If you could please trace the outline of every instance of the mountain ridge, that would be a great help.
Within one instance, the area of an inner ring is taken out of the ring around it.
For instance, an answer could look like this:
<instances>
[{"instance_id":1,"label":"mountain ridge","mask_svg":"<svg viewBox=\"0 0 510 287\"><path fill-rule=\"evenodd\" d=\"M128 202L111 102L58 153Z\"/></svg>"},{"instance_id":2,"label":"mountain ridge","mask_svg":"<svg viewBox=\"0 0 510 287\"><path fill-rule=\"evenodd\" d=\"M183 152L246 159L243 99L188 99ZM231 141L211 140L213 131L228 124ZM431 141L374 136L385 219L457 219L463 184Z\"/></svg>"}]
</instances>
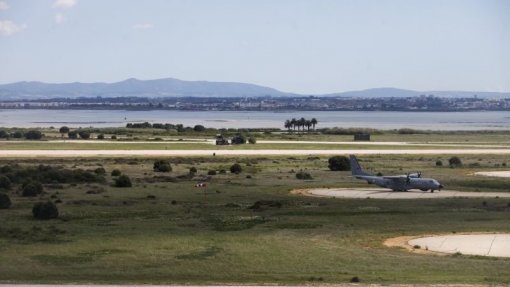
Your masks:
<instances>
[{"instance_id":1,"label":"mountain ridge","mask_svg":"<svg viewBox=\"0 0 510 287\"><path fill-rule=\"evenodd\" d=\"M269 87L249 83L229 82L197 81L186 81L173 78L166 78L147 80L140 80L133 77L122 81L111 83L98 82L88 83L77 82L63 83L48 83L37 81L24 81L0 85L0 100L23 100L57 98L100 97L128 97L132 96L153 98L162 97L267 97L311 96L310 94L301 94L285 92ZM442 97L468 97L493 98L510 97L510 92L451 91L418 91L388 87L324 94L316 94L312 96L327 97L346 97L367 98L390 97L412 97L424 95L432 95Z\"/></svg>"}]
</instances>

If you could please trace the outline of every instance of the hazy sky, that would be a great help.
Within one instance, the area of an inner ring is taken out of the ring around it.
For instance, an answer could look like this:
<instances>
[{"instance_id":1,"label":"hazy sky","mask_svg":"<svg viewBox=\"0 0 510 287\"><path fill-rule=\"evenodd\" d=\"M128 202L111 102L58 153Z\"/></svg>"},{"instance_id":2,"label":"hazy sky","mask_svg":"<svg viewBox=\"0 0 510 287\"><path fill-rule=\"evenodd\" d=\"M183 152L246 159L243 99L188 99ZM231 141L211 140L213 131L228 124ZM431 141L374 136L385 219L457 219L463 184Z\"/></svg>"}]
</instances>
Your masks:
<instances>
[{"instance_id":1,"label":"hazy sky","mask_svg":"<svg viewBox=\"0 0 510 287\"><path fill-rule=\"evenodd\" d=\"M314 94L380 87L395 87L422 90L459 90L510 91L510 1L504 0L455 1L451 0L395 1L375 0L371 1L313 0L304 1L266 0L241 1L191 0L146 0L0 0L0 83L20 81L70 82L113 82L129 78L150 79L170 77L186 80L231 81L260 84L291 92Z\"/></svg>"}]
</instances>

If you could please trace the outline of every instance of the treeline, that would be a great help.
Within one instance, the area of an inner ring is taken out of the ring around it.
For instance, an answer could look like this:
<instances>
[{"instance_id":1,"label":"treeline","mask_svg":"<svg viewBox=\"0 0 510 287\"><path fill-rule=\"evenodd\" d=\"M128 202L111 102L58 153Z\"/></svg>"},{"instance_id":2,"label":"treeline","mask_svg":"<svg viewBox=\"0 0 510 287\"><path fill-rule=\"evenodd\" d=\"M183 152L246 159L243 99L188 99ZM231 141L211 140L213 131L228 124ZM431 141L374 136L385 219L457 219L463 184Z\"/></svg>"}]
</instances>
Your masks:
<instances>
[{"instance_id":1,"label":"treeline","mask_svg":"<svg viewBox=\"0 0 510 287\"><path fill-rule=\"evenodd\" d=\"M318 123L317 119L313 118L310 120L303 118L298 119L294 118L290 119L289 119L284 122L284 127L290 131L291 129L300 131L300 128L303 132L306 126L308 132L309 131L310 131L311 126L315 131L315 127Z\"/></svg>"},{"instance_id":2,"label":"treeline","mask_svg":"<svg viewBox=\"0 0 510 287\"><path fill-rule=\"evenodd\" d=\"M0 138L6 139L13 138L19 139L24 138L30 140L38 140L42 138L44 136L40 131L36 130L29 130L25 132L23 131L18 130L10 132L9 132L5 130L0 130Z\"/></svg>"}]
</instances>

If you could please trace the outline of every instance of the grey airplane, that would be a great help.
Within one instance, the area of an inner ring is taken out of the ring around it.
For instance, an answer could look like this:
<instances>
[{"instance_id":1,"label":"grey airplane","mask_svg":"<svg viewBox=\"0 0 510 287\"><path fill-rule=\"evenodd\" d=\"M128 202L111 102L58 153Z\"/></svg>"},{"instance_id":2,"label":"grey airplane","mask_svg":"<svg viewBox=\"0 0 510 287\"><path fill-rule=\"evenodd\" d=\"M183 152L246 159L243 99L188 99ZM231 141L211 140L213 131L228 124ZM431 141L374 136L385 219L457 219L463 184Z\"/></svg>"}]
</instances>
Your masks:
<instances>
[{"instance_id":1,"label":"grey airplane","mask_svg":"<svg viewBox=\"0 0 510 287\"><path fill-rule=\"evenodd\" d=\"M381 187L388 188L394 191L407 191L411 189L418 189L424 191L430 190L432 193L436 190L440 191L443 187L437 180L430 178L422 178L420 172L411 174L392 176L377 176L371 175L367 173L363 170L359 164L357 159L354 155L350 155L350 162L351 166L352 176L356 178L366 180L370 184L374 184Z\"/></svg>"}]
</instances>

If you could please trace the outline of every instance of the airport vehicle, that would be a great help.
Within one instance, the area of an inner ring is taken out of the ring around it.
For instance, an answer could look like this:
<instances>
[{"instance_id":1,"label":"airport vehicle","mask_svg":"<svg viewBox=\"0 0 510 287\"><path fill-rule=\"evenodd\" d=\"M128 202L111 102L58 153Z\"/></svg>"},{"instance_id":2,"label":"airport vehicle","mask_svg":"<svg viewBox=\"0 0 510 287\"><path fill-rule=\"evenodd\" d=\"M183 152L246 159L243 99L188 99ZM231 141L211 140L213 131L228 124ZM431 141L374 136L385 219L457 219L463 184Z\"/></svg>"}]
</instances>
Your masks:
<instances>
[{"instance_id":1,"label":"airport vehicle","mask_svg":"<svg viewBox=\"0 0 510 287\"><path fill-rule=\"evenodd\" d=\"M366 173L361 167L355 155L350 155L350 160L352 176L358 179L366 180L370 184L374 184L381 187L388 188L394 191L408 191L411 189L418 189L424 191L430 190L432 193L436 190L440 191L443 187L438 181L432 178L421 178L421 172L413 173L409 173L404 175L388 176L377 176Z\"/></svg>"}]
</instances>

